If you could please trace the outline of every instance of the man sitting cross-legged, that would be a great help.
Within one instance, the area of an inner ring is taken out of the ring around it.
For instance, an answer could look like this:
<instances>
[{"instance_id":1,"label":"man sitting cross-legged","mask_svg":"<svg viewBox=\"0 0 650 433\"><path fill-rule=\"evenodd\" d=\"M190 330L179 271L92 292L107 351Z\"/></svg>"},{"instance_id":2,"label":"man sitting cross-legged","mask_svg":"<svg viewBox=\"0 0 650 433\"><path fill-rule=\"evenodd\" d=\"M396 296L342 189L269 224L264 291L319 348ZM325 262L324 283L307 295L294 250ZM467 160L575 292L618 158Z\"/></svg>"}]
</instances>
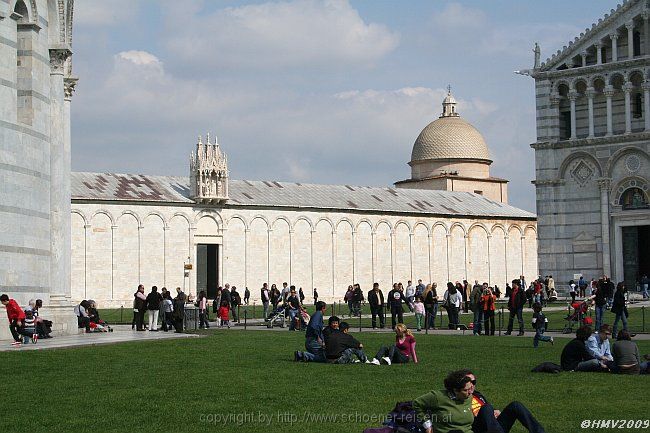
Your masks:
<instances>
[{"instance_id":1,"label":"man sitting cross-legged","mask_svg":"<svg viewBox=\"0 0 650 433\"><path fill-rule=\"evenodd\" d=\"M341 322L339 326L339 332L332 333L327 340L325 349L326 353L327 363L347 364L355 362L367 362L367 357L362 349L363 345L357 340L349 334L349 324L346 322ZM359 361L355 360L356 357Z\"/></svg>"}]
</instances>

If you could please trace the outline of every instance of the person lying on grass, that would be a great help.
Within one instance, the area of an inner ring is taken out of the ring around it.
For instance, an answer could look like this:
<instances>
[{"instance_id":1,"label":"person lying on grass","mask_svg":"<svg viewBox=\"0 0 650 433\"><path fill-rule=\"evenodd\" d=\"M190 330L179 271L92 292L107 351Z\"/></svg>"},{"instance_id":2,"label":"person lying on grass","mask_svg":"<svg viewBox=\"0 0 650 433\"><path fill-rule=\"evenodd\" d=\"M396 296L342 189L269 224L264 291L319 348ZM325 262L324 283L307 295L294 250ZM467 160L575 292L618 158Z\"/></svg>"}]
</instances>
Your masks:
<instances>
[{"instance_id":1,"label":"person lying on grass","mask_svg":"<svg viewBox=\"0 0 650 433\"><path fill-rule=\"evenodd\" d=\"M378 365L383 362L388 365L395 363L407 363L410 361L417 363L418 361L415 349L416 343L415 339L411 331L410 332L404 324L400 323L395 326L395 331L396 335L395 340L395 344L389 347L383 346L381 347L371 362L373 364Z\"/></svg>"},{"instance_id":2,"label":"person lying on grass","mask_svg":"<svg viewBox=\"0 0 650 433\"><path fill-rule=\"evenodd\" d=\"M518 402L512 402L501 412L493 408L484 397L475 391L476 377L469 369L450 372L444 380L444 389L431 391L419 397L413 401L413 407L419 420L423 421L422 426L426 433L508 433L516 420L520 421L530 433L544 433L545 431L524 405Z\"/></svg>"},{"instance_id":3,"label":"person lying on grass","mask_svg":"<svg viewBox=\"0 0 650 433\"><path fill-rule=\"evenodd\" d=\"M363 350L363 345L357 340L349 334L349 324L346 322L341 322L339 326L339 331L331 333L326 342L325 350L328 363L347 364L357 362L368 363L367 357Z\"/></svg>"}]
</instances>

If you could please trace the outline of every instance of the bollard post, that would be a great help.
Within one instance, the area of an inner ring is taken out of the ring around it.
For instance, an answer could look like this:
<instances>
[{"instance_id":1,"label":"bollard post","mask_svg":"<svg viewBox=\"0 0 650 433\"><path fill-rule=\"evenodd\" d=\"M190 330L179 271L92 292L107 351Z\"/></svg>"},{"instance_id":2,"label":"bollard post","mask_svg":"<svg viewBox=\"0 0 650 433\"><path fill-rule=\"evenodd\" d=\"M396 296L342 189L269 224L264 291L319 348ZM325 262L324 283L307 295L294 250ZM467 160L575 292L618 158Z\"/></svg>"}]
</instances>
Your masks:
<instances>
[{"instance_id":1,"label":"bollard post","mask_svg":"<svg viewBox=\"0 0 650 433\"><path fill-rule=\"evenodd\" d=\"M362 323L361 316L363 315L359 314L359 332L363 331L362 330Z\"/></svg>"},{"instance_id":2,"label":"bollard post","mask_svg":"<svg viewBox=\"0 0 650 433\"><path fill-rule=\"evenodd\" d=\"M122 305L120 308L120 323L123 323L123 311L124 307Z\"/></svg>"},{"instance_id":3,"label":"bollard post","mask_svg":"<svg viewBox=\"0 0 650 433\"><path fill-rule=\"evenodd\" d=\"M503 323L503 314L504 308L502 305L501 308L499 311L499 321L498 319L499 325L499 336L501 336L502 329Z\"/></svg>"},{"instance_id":4,"label":"bollard post","mask_svg":"<svg viewBox=\"0 0 650 433\"><path fill-rule=\"evenodd\" d=\"M429 324L429 320L430 314L427 310L425 313L425 318L424 316L425 322L425 334L427 334L428 336Z\"/></svg>"},{"instance_id":5,"label":"bollard post","mask_svg":"<svg viewBox=\"0 0 650 433\"><path fill-rule=\"evenodd\" d=\"M252 319L255 319L256 318L255 309L256 303L257 302L253 301L253 308L252 315Z\"/></svg>"},{"instance_id":6,"label":"bollard post","mask_svg":"<svg viewBox=\"0 0 650 433\"><path fill-rule=\"evenodd\" d=\"M645 305L641 307L641 332L645 332Z\"/></svg>"},{"instance_id":7,"label":"bollard post","mask_svg":"<svg viewBox=\"0 0 650 433\"><path fill-rule=\"evenodd\" d=\"M441 307L439 311L440 313L440 322L439 329L443 329L443 314L442 309Z\"/></svg>"},{"instance_id":8,"label":"bollard post","mask_svg":"<svg viewBox=\"0 0 650 433\"><path fill-rule=\"evenodd\" d=\"M248 329L247 328L247 309L245 309L244 314L244 330Z\"/></svg>"}]
</instances>

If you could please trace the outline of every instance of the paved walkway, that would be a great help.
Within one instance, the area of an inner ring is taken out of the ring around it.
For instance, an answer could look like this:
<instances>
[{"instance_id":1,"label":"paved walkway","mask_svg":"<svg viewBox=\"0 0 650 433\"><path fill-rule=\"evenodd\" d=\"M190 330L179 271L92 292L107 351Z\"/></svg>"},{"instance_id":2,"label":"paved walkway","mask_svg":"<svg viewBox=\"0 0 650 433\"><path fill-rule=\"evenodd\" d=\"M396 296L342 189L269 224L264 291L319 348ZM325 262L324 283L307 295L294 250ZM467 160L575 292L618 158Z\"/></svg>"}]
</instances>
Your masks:
<instances>
[{"instance_id":1,"label":"paved walkway","mask_svg":"<svg viewBox=\"0 0 650 433\"><path fill-rule=\"evenodd\" d=\"M122 326L113 326L115 332L109 333L102 333L78 334L63 336L56 336L51 339L40 340L35 344L30 343L21 345L21 347L17 348L10 345L10 340L3 340L0 344L0 352L7 351L43 350L54 349L111 344L127 342L148 341L184 338L197 338L201 336L197 334L191 334L168 332L151 332L147 331L143 332L132 331L128 325Z\"/></svg>"}]
</instances>

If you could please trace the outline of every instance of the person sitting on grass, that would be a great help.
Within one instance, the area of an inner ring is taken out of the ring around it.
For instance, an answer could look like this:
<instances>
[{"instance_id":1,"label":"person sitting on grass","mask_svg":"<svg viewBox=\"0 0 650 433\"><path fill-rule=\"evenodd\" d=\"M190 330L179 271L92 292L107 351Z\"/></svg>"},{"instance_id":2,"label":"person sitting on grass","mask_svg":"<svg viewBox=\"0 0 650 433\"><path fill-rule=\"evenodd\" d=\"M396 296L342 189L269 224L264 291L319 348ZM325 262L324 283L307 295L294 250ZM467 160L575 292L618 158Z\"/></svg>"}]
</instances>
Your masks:
<instances>
[{"instance_id":1,"label":"person sitting on grass","mask_svg":"<svg viewBox=\"0 0 650 433\"><path fill-rule=\"evenodd\" d=\"M544 333L546 331L548 324L548 320L542 311L542 307L540 303L537 302L533 304L534 313L532 319L532 325L535 332L534 340L533 345L536 349L538 346L540 341L550 342L552 346L554 343L553 337L545 336Z\"/></svg>"},{"instance_id":2,"label":"person sitting on grass","mask_svg":"<svg viewBox=\"0 0 650 433\"><path fill-rule=\"evenodd\" d=\"M326 353L327 363L348 364L355 362L359 362L368 363L367 357L363 350L363 345L357 340L349 334L349 324L346 322L341 322L339 328L339 332L332 332L326 342L325 351Z\"/></svg>"},{"instance_id":3,"label":"person sitting on grass","mask_svg":"<svg viewBox=\"0 0 650 433\"><path fill-rule=\"evenodd\" d=\"M325 344L325 339L323 333L323 316L328 305L322 301L318 301L316 307L316 311L311 317L307 327L305 338L305 345L306 351L302 352L298 351L294 352L294 360L298 361L313 362L325 362L326 359L324 351Z\"/></svg>"},{"instance_id":4,"label":"person sitting on grass","mask_svg":"<svg viewBox=\"0 0 650 433\"><path fill-rule=\"evenodd\" d=\"M592 356L611 369L614 365L614 359L611 352L609 338L612 334L612 330L609 324L603 324L600 328L598 332L593 334L587 339L586 344L587 349Z\"/></svg>"},{"instance_id":5,"label":"person sitting on grass","mask_svg":"<svg viewBox=\"0 0 650 433\"><path fill-rule=\"evenodd\" d=\"M607 371L607 365L594 357L587 349L586 342L593 333L592 328L587 325L582 325L576 332L576 338L570 341L564 348L561 355L561 366L564 371L582 371L586 372L595 371Z\"/></svg>"},{"instance_id":6,"label":"person sitting on grass","mask_svg":"<svg viewBox=\"0 0 650 433\"><path fill-rule=\"evenodd\" d=\"M650 362L644 361L642 363L637 344L631 341L631 336L628 330L622 330L618 332L617 340L614 344L613 353L614 362L611 371L620 374L629 374L633 375L642 374L650 374ZM643 359L649 360L650 356L646 354Z\"/></svg>"},{"instance_id":7,"label":"person sitting on grass","mask_svg":"<svg viewBox=\"0 0 650 433\"><path fill-rule=\"evenodd\" d=\"M325 347L327 347L329 341L331 336L335 333L340 332L339 328L340 324L340 319L336 316L331 316L328 320L328 326L322 330ZM305 352L299 351L294 351L294 361L302 361L307 362L311 361L309 354L305 358Z\"/></svg>"},{"instance_id":8,"label":"person sitting on grass","mask_svg":"<svg viewBox=\"0 0 650 433\"><path fill-rule=\"evenodd\" d=\"M395 363L407 363L410 361L417 363L418 361L415 349L416 343L415 339L411 331L410 332L404 324L400 323L395 326L395 331L396 335L395 340L395 344L388 348L384 346L381 347L371 362L373 364L378 365L382 362L388 365Z\"/></svg>"},{"instance_id":9,"label":"person sitting on grass","mask_svg":"<svg viewBox=\"0 0 650 433\"><path fill-rule=\"evenodd\" d=\"M476 392L476 377L471 371L466 369L450 372L444 380L445 389L432 391L419 397L413 401L413 407L419 420L423 420L423 428L426 433L450 433L454 432L465 433L508 433L518 419L530 433L545 433L544 429L525 406L518 402L511 402L502 412L494 409L480 393Z\"/></svg>"},{"instance_id":10,"label":"person sitting on grass","mask_svg":"<svg viewBox=\"0 0 650 433\"><path fill-rule=\"evenodd\" d=\"M24 325L25 317L25 313L23 310L14 299L10 299L7 294L2 294L0 297L0 302L5 306L10 325L9 326L14 341L10 344L15 347L20 347L22 343L22 336L33 337L25 329Z\"/></svg>"}]
</instances>

